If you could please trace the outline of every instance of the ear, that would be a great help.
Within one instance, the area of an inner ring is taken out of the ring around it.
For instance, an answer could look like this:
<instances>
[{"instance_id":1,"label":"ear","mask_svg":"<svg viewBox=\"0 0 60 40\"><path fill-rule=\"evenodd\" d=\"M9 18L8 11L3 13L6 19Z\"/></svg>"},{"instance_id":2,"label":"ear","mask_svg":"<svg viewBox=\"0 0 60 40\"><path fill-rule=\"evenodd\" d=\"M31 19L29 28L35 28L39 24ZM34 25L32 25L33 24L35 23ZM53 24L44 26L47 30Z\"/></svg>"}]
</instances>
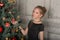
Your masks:
<instances>
[{"instance_id":1,"label":"ear","mask_svg":"<svg viewBox=\"0 0 60 40\"><path fill-rule=\"evenodd\" d=\"M40 14L40 18L44 15Z\"/></svg>"}]
</instances>

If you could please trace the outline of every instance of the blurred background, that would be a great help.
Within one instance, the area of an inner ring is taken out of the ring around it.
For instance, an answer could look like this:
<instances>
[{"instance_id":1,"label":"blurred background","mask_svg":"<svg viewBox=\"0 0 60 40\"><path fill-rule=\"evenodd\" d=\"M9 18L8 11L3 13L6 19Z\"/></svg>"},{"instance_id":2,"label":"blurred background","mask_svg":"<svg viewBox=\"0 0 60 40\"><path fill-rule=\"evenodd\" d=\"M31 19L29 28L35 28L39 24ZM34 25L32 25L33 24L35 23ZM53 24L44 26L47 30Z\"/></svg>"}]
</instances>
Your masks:
<instances>
[{"instance_id":1,"label":"blurred background","mask_svg":"<svg viewBox=\"0 0 60 40\"><path fill-rule=\"evenodd\" d=\"M47 10L47 11L44 18L43 17L43 22L45 26L45 38L48 40L60 40L60 0L16 0L17 2L17 9L21 14L22 15L24 16L20 16L26 19L25 23L26 21L26 26L31 18L32 11L34 7L38 5L45 6Z\"/></svg>"}]
</instances>

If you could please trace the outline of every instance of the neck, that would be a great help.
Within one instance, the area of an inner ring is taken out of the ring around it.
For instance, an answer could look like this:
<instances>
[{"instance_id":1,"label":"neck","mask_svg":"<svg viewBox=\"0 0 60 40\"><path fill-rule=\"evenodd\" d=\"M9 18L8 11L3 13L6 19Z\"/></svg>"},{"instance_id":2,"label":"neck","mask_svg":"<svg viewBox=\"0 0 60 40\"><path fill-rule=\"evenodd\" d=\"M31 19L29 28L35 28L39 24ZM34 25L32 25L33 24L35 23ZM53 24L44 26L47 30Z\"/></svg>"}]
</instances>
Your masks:
<instances>
[{"instance_id":1,"label":"neck","mask_svg":"<svg viewBox=\"0 0 60 40\"><path fill-rule=\"evenodd\" d=\"M41 22L41 19L33 19L34 22Z\"/></svg>"},{"instance_id":2,"label":"neck","mask_svg":"<svg viewBox=\"0 0 60 40\"><path fill-rule=\"evenodd\" d=\"M41 19L35 19L34 18L33 23L38 24L42 23Z\"/></svg>"}]
</instances>

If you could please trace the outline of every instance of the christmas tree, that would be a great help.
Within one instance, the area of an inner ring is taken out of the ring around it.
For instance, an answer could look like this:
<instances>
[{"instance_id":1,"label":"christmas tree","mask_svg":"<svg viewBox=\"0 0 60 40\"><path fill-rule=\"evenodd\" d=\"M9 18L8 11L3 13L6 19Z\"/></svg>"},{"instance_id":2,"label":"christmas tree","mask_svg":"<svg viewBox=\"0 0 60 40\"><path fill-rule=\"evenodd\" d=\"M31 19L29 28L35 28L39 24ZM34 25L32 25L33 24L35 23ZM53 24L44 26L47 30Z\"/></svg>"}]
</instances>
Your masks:
<instances>
[{"instance_id":1,"label":"christmas tree","mask_svg":"<svg viewBox=\"0 0 60 40\"><path fill-rule=\"evenodd\" d=\"M20 18L20 15L17 15L16 4L16 0L0 0L0 40L21 40L21 37L23 37L22 33L20 31L19 27L22 23L20 22L22 22ZM22 40L23 40L23 39L22 38Z\"/></svg>"}]
</instances>

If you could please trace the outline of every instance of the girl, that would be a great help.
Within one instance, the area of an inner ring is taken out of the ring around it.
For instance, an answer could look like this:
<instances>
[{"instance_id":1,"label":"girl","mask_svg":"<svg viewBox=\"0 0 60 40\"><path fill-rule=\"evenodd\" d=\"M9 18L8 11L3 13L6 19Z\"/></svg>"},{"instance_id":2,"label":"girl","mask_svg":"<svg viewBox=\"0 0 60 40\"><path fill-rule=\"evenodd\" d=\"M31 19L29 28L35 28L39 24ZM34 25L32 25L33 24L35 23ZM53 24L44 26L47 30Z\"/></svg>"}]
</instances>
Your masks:
<instances>
[{"instance_id":1,"label":"girl","mask_svg":"<svg viewBox=\"0 0 60 40\"><path fill-rule=\"evenodd\" d=\"M27 35L28 33L28 40L44 40L44 26L41 20L41 19L44 15L46 12L46 8L41 6L37 6L33 9L32 16L32 20L29 22L28 27L27 26L25 30L21 27L19 27L23 35Z\"/></svg>"}]
</instances>

